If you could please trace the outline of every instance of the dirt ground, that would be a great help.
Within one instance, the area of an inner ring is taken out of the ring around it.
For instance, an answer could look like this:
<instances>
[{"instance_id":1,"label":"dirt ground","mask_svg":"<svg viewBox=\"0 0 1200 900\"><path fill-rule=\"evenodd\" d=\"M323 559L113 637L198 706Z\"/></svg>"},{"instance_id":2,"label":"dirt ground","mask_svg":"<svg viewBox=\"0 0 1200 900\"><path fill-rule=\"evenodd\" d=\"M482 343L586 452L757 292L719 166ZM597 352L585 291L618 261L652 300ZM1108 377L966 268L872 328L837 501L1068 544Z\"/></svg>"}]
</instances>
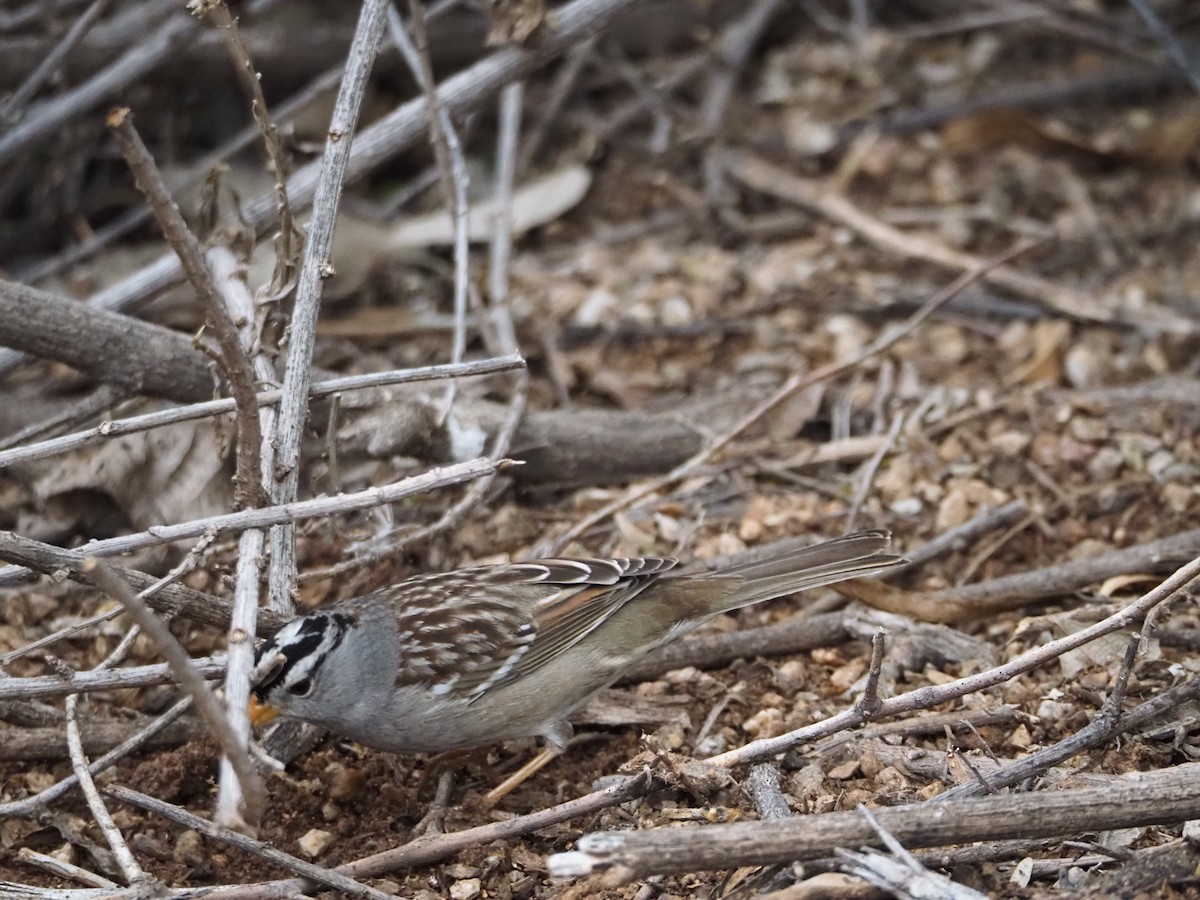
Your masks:
<instances>
[{"instance_id":1,"label":"dirt ground","mask_svg":"<svg viewBox=\"0 0 1200 900\"><path fill-rule=\"evenodd\" d=\"M605 126L631 93L603 53L579 83L535 169L584 161L595 180L581 204L519 242L511 264L511 310L530 373L530 409L676 412L717 438L737 420L724 407L709 419L695 411L732 395L740 415L793 375L852 360L964 271L930 259L944 250L983 260L1028 244L1007 266L1029 280L977 280L884 351L778 404L716 456L570 542L564 553L710 558L792 536L830 538L855 528L888 528L903 553L1017 500L1022 511L891 580L891 618L828 588L742 610L707 627L719 634L843 610L851 626L837 645L682 669L611 690L616 710L663 708L666 722L576 726L587 738L491 809L483 795L534 751L533 742L489 748L459 772L443 827L451 832L532 812L584 795L646 750L702 758L818 721L853 704L869 666L873 629L889 633L880 696L952 682L1086 627L1128 604L1200 550L1144 559L1142 566L987 606L966 604L938 622L919 598L1192 532L1200 512L1200 415L1197 94L1173 83L1003 108L954 106L1017 85L1049 89L1160 56L1131 10L1120 4L1066 4L1041 18L975 28L942 4L915 4L888 13L857 41L827 30L831 15L782 14L743 66L716 138L702 131L703 78L681 92L657 91L654 115L608 133ZM798 747L777 760L783 794L794 816L919 803L972 778L977 765L1018 759L1075 734L1095 717L1113 689L1130 633L1127 628L995 687L904 717L907 730L854 734ZM706 796L667 786L616 807L369 882L411 898L746 897L806 882L818 897L833 861L643 878L619 887L550 879L545 860L589 832L751 821L759 815L740 771ZM301 604L306 609L418 572L522 557L625 490L625 484L514 486L504 475L454 528L373 566L321 577L383 528L374 512L309 521L300 530ZM313 860L326 868L406 843L432 801L428 758L382 754L332 736L267 780L269 800L259 838L294 855L314 828L329 836ZM1168 823L1000 843L938 871L989 896L1199 896L1191 863L1139 882L1147 855L1180 839L1181 826ZM325 369L348 373L446 361L452 278L449 251L429 251L419 260L382 260L354 296L330 305L315 359ZM112 813L145 870L172 887L249 884L290 876L282 868L129 806L113 802ZM94 486L56 497L55 520L27 471L0 470L0 527L65 543L133 527L139 517L93 465ZM1187 707L1062 762L1043 776L1046 790L1163 769L1197 758L1195 710ZM34 886L70 886L16 858L22 848L54 854L112 878L115 868L79 794L73 793L48 818L0 821L0 879ZM217 751L194 725L188 739L135 753L100 778L209 816L216 796ZM1125 687L1127 709L1197 676L1200 617L1188 593L1158 609ZM112 604L81 586L45 580L3 592L2 654ZM85 731L104 720L132 729L176 698L172 687L90 694L80 707ZM311 491L355 490L426 469L430 461L393 456L333 469L318 447ZM64 747L51 757L0 762L0 803L19 799L71 773ZM77 670L96 665L125 633L120 619L45 650ZM192 588L229 596L237 540L224 536L184 580ZM397 526L429 525L462 493L454 487L407 501L389 513ZM171 627L196 657L222 649L221 630L180 620ZM946 755L939 777L895 761L896 748ZM631 62L649 86L681 60L667 53ZM462 388L467 396L507 402L510 382L500 376ZM52 673L42 651L5 664L11 677ZM121 561L157 573L179 559L156 549ZM552 89L550 72L528 83L527 108L536 111ZM799 205L786 180L768 166L815 189L820 203ZM0 705L4 734L38 725ZM155 647L141 638L127 665L159 661ZM913 110L937 113L926 128L895 124ZM20 386L65 375L49 367L16 377ZM1177 27L1196 26L1181 3L1166 5ZM166 304L153 315L190 326L186 315ZM973 725L922 727L929 716ZM840 896L871 896L861 881ZM474 330L468 353L486 355ZM486 252L472 259L482 284ZM357 188L368 198L385 177Z\"/></svg>"}]
</instances>

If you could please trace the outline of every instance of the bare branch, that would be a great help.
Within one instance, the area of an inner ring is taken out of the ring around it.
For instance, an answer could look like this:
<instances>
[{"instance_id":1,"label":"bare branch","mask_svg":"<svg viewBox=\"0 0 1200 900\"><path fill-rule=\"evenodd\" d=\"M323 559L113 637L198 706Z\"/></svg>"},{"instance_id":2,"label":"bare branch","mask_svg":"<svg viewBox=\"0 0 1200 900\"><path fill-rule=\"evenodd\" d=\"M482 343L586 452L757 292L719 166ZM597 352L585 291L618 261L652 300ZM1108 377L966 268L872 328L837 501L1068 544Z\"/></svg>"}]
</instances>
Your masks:
<instances>
[{"instance_id":1,"label":"bare branch","mask_svg":"<svg viewBox=\"0 0 1200 900\"><path fill-rule=\"evenodd\" d=\"M291 263L293 252L293 241L298 238L288 197L286 182L287 168L276 125L270 115L259 77L248 49L242 37L236 21L223 0L204 4L203 10L211 21L224 33L226 45L238 76L249 97L252 116L263 138L263 143L274 173L280 226L279 260L275 272L283 274ZM276 290L281 289L288 279L284 277L272 287Z\"/></svg>"},{"instance_id":2,"label":"bare branch","mask_svg":"<svg viewBox=\"0 0 1200 900\"><path fill-rule=\"evenodd\" d=\"M236 408L236 401L230 397L122 419L113 419L85 431L62 436L0 452L0 469L16 464L103 443L111 438L229 412ZM309 398L318 398L349 391L447 378L474 377L525 368L525 361L516 355L454 364L445 364L334 378L313 384ZM282 390L267 390L257 395L260 408L277 403L282 395Z\"/></svg>"},{"instance_id":3,"label":"bare branch","mask_svg":"<svg viewBox=\"0 0 1200 900\"><path fill-rule=\"evenodd\" d=\"M273 439L275 459L270 497L276 504L294 502L298 492L301 442L307 418L311 363L323 281L332 274L329 257L338 208L362 103L370 72L378 52L384 27L386 0L364 0L329 127L313 198L313 211L299 271L277 427ZM281 524L270 529L271 554L267 606L282 613L292 608L291 594L296 580L294 529L288 524Z\"/></svg>"},{"instance_id":4,"label":"bare branch","mask_svg":"<svg viewBox=\"0 0 1200 900\"><path fill-rule=\"evenodd\" d=\"M116 571L139 591L156 590L146 598L151 608L174 615L182 615L194 621L224 627L230 622L231 606L228 600L176 584L168 584L160 590L155 589L160 580L139 571L113 565ZM79 582L86 582L85 564L89 555L77 551L60 548L8 532L0 531L0 559L23 568L26 575L37 572L54 577L66 577ZM269 632L275 630L287 621L283 616L264 610L260 617ZM22 654L26 648L20 648L0 658L0 664ZM47 636L47 642L58 639L62 632ZM9 575L9 569L0 569L0 574ZM9 583L19 582L22 577L14 577Z\"/></svg>"},{"instance_id":5,"label":"bare branch","mask_svg":"<svg viewBox=\"0 0 1200 900\"><path fill-rule=\"evenodd\" d=\"M119 576L98 560L91 560L90 580L96 587L120 602L133 619L156 645L169 664L177 680L193 699L198 712L224 754L230 759L237 772L245 799L242 815L250 828L258 827L265 801L265 789L249 757L245 744L240 743L225 717L222 707L184 649L161 621Z\"/></svg>"},{"instance_id":6,"label":"bare branch","mask_svg":"<svg viewBox=\"0 0 1200 900\"><path fill-rule=\"evenodd\" d=\"M469 178L461 143L450 117L440 104L430 58L424 12L418 0L409 0L411 38L394 7L389 6L388 24L390 36L408 65L424 95L429 108L430 138L444 189L450 202L454 227L454 314L455 320L451 362L460 362L466 346L466 310L468 294L469 250L467 225L470 212L468 200ZM457 385L452 382L447 393L446 415L452 407Z\"/></svg>"},{"instance_id":7,"label":"bare branch","mask_svg":"<svg viewBox=\"0 0 1200 900\"><path fill-rule=\"evenodd\" d=\"M198 24L178 8L161 7L170 12L153 33L132 44L128 51L106 68L72 90L36 105L21 123L0 136L0 165L10 162L18 155L49 136L65 122L97 105L122 87L133 82L156 67L185 40L192 36Z\"/></svg>"},{"instance_id":8,"label":"bare branch","mask_svg":"<svg viewBox=\"0 0 1200 900\"><path fill-rule=\"evenodd\" d=\"M378 506L439 487L460 483L505 467L505 461L495 462L486 458L479 458L455 465L434 469L389 485L335 497L322 497L281 506L253 509L175 525L157 526L149 531L92 542L83 549L91 556L112 556L132 550L201 536L210 528L219 533L260 527ZM14 566L0 569L0 586L13 585L29 574L29 569ZM20 542L20 538L10 532L0 531L0 538L7 542Z\"/></svg>"},{"instance_id":9,"label":"bare branch","mask_svg":"<svg viewBox=\"0 0 1200 900\"><path fill-rule=\"evenodd\" d=\"M237 403L237 472L235 484L240 505L259 506L263 504L261 453L262 442L254 376L232 319L218 294L199 241L187 226L152 157L134 128L129 109L118 109L109 114L108 123L134 175L139 188L145 195L168 242L178 254L187 277L201 302L208 320L213 326L221 352L222 368Z\"/></svg>"},{"instance_id":10,"label":"bare branch","mask_svg":"<svg viewBox=\"0 0 1200 900\"><path fill-rule=\"evenodd\" d=\"M80 736L77 714L78 694L70 694L66 701L66 731L73 770L95 821L106 840L129 886L154 884L154 880L143 871L137 863L103 802L89 771Z\"/></svg>"},{"instance_id":11,"label":"bare branch","mask_svg":"<svg viewBox=\"0 0 1200 900\"><path fill-rule=\"evenodd\" d=\"M1053 837L1081 832L1145 825L1172 825L1200 816L1200 764L1184 764L1171 769L1116 778L1108 786L959 800L936 804L918 803L876 809L878 822L905 847L915 848L1032 836ZM550 874L557 877L586 875L598 869L611 869L607 882L613 884L653 874L785 863L827 856L837 847L882 845L879 836L857 810L745 823L586 834L576 842L577 851L552 855L548 861Z\"/></svg>"},{"instance_id":12,"label":"bare branch","mask_svg":"<svg viewBox=\"0 0 1200 900\"><path fill-rule=\"evenodd\" d=\"M547 31L545 38L528 47L507 46L443 82L438 89L438 101L450 116L457 116L481 106L505 85L526 76L583 40L603 30L620 14L637 5L637 0L574 0L555 11L556 27ZM423 97L408 102L355 135L347 176L355 179L410 148L427 131L429 110ZM119 283L92 296L88 303L106 309L123 309L180 281L181 273L178 260L168 254ZM295 172L288 182L289 199L297 212L312 203L322 162L314 162ZM247 220L258 228L274 218L276 204L273 192L254 198L244 209Z\"/></svg>"},{"instance_id":13,"label":"bare branch","mask_svg":"<svg viewBox=\"0 0 1200 900\"><path fill-rule=\"evenodd\" d=\"M363 884L348 876L299 859L273 847L269 844L224 827L177 806L123 786L112 786L105 789L105 793L118 800L159 815L206 836L234 846L290 871L317 884L322 884L348 895L374 898L378 900L392 900L392 895Z\"/></svg>"},{"instance_id":14,"label":"bare branch","mask_svg":"<svg viewBox=\"0 0 1200 900\"><path fill-rule=\"evenodd\" d=\"M94 0L76 20L55 46L0 107L0 122L16 122L24 108L47 80L105 12L111 0Z\"/></svg>"}]
</instances>

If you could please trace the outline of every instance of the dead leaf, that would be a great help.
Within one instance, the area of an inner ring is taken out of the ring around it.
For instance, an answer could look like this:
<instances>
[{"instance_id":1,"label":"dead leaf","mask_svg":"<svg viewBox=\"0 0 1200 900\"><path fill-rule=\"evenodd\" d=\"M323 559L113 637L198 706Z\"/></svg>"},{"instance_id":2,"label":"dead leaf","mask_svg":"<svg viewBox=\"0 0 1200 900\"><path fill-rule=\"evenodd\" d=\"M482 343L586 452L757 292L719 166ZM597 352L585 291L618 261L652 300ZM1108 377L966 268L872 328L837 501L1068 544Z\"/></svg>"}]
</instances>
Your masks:
<instances>
[{"instance_id":1,"label":"dead leaf","mask_svg":"<svg viewBox=\"0 0 1200 900\"><path fill-rule=\"evenodd\" d=\"M225 512L232 507L232 482L226 464L228 452L211 421L177 423L169 427L127 435L42 462L23 464L19 470L28 478L41 509L54 508L87 518L92 510L69 502L72 496L85 498L94 491L109 498L138 531L160 523L203 518Z\"/></svg>"},{"instance_id":2,"label":"dead leaf","mask_svg":"<svg viewBox=\"0 0 1200 900\"><path fill-rule=\"evenodd\" d=\"M1039 321L1032 327L1031 336L1033 345L1032 354L1028 361L1011 372L1006 379L1008 385L1046 383L1058 383L1062 376L1062 359L1071 334L1071 326L1069 322L1060 319Z\"/></svg>"},{"instance_id":3,"label":"dead leaf","mask_svg":"<svg viewBox=\"0 0 1200 900\"><path fill-rule=\"evenodd\" d=\"M543 26L545 19L545 0L491 0L489 12L489 30L486 41L487 46L495 47L511 43L527 44Z\"/></svg>"}]
</instances>

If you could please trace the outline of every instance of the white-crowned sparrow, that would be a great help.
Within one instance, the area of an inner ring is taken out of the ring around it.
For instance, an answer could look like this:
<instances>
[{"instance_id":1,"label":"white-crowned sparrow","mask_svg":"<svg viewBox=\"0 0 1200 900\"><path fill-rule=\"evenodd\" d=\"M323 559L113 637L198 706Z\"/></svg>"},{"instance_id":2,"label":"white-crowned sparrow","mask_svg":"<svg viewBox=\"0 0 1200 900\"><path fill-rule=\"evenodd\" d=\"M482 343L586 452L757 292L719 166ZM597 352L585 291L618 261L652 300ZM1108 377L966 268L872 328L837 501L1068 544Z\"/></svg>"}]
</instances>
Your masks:
<instances>
[{"instance_id":1,"label":"white-crowned sparrow","mask_svg":"<svg viewBox=\"0 0 1200 900\"><path fill-rule=\"evenodd\" d=\"M342 601L288 623L257 650L251 715L258 725L280 714L318 724L370 747L391 751L441 752L537 735L559 750L571 735L570 714L647 652L669 642L717 614L793 592L879 571L903 561L888 553L889 535L872 530L719 571L685 575L668 573L677 561L667 558L549 559L414 577L368 595Z\"/></svg>"}]
</instances>

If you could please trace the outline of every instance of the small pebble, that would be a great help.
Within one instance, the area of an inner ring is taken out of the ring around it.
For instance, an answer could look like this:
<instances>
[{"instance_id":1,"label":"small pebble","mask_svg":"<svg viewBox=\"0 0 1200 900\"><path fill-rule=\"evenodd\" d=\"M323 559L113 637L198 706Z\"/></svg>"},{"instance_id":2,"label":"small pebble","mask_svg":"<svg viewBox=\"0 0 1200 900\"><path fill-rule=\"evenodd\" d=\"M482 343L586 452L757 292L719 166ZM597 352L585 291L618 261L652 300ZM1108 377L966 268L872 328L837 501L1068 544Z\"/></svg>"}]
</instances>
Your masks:
<instances>
[{"instance_id":1,"label":"small pebble","mask_svg":"<svg viewBox=\"0 0 1200 900\"><path fill-rule=\"evenodd\" d=\"M728 743L724 735L716 733L706 736L704 739L697 743L694 749L697 756L702 758L716 755L723 752L727 749Z\"/></svg>"},{"instance_id":2,"label":"small pebble","mask_svg":"<svg viewBox=\"0 0 1200 900\"><path fill-rule=\"evenodd\" d=\"M173 850L173 856L176 861L184 865L195 867L200 866L204 860L204 852L202 838L197 832L189 830L184 832L177 838Z\"/></svg>"},{"instance_id":3,"label":"small pebble","mask_svg":"<svg viewBox=\"0 0 1200 900\"><path fill-rule=\"evenodd\" d=\"M300 851L310 858L315 858L325 850L333 840L333 835L329 832L313 828L298 840L298 844Z\"/></svg>"},{"instance_id":4,"label":"small pebble","mask_svg":"<svg viewBox=\"0 0 1200 900\"><path fill-rule=\"evenodd\" d=\"M61 847L51 852L49 855L59 861L70 865L74 864L76 857L74 845L65 842Z\"/></svg>"}]
</instances>

